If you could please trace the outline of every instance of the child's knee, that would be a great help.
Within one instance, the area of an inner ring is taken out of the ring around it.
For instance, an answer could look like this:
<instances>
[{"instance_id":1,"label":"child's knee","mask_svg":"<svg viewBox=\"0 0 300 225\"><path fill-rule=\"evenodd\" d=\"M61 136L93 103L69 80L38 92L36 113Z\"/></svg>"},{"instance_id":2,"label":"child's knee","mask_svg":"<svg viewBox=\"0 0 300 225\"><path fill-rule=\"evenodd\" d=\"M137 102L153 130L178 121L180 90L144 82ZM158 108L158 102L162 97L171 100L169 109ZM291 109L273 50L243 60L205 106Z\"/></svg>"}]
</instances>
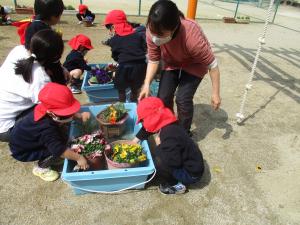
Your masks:
<instances>
[{"instance_id":1,"label":"child's knee","mask_svg":"<svg viewBox=\"0 0 300 225\"><path fill-rule=\"evenodd\" d=\"M71 71L70 70L70 74L73 78L78 79L82 76L83 72L81 69L75 69Z\"/></svg>"}]
</instances>

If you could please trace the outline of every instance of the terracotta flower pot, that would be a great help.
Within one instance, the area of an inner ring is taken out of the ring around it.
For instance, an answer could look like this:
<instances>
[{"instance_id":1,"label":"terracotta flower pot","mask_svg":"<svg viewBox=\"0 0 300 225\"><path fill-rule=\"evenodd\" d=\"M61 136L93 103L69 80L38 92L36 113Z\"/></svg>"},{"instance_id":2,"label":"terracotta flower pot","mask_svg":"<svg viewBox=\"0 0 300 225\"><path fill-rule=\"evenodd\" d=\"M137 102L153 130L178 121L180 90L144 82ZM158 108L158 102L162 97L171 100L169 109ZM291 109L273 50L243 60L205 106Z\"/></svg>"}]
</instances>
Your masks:
<instances>
[{"instance_id":1,"label":"terracotta flower pot","mask_svg":"<svg viewBox=\"0 0 300 225\"><path fill-rule=\"evenodd\" d=\"M15 8L16 13L19 14L29 14L33 15L34 13L34 9L30 7L26 8Z\"/></svg>"},{"instance_id":2,"label":"terracotta flower pot","mask_svg":"<svg viewBox=\"0 0 300 225\"><path fill-rule=\"evenodd\" d=\"M105 157L103 153L101 156L97 156L93 158L94 157L88 156L86 156L86 158L90 167L90 170L101 170L105 169L106 165L105 164Z\"/></svg>"},{"instance_id":3,"label":"terracotta flower pot","mask_svg":"<svg viewBox=\"0 0 300 225\"><path fill-rule=\"evenodd\" d=\"M109 123L105 121L104 121L102 113L104 112L102 110L96 117L96 118L99 123L102 130L104 134L105 138L109 138L119 136L123 135L122 134L125 130L125 123L126 121L129 117L128 113L125 114L122 119L118 121L114 124Z\"/></svg>"},{"instance_id":4,"label":"terracotta flower pot","mask_svg":"<svg viewBox=\"0 0 300 225\"><path fill-rule=\"evenodd\" d=\"M92 21L87 21L83 20L83 24L85 27L89 27L93 26L93 25Z\"/></svg>"},{"instance_id":5,"label":"terracotta flower pot","mask_svg":"<svg viewBox=\"0 0 300 225\"><path fill-rule=\"evenodd\" d=\"M223 22L226 23L236 23L236 22L235 18L229 17L223 17Z\"/></svg>"}]
</instances>

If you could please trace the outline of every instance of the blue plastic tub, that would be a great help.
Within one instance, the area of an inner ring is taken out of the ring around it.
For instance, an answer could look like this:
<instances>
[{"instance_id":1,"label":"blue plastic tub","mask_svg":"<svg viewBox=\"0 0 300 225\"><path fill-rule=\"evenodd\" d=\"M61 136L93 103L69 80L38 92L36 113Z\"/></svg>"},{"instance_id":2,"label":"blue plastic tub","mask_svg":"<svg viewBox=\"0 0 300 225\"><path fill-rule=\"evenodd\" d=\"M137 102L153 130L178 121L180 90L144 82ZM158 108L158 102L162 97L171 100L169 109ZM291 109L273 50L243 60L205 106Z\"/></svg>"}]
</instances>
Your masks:
<instances>
[{"instance_id":1,"label":"blue plastic tub","mask_svg":"<svg viewBox=\"0 0 300 225\"><path fill-rule=\"evenodd\" d=\"M81 172L73 172L72 170L76 163L73 161L65 159L62 174L62 179L71 186L75 193L76 194L82 194L90 192L111 192L116 191L136 185L133 189L142 189L145 185L143 182L147 181L149 175L151 175L155 170L149 147L147 141L143 141L141 144L147 156L147 161L139 167L133 168L110 170L104 170ZM125 103L125 107L130 110L129 112L129 118L126 122L126 129L125 134L118 139L132 139L142 126L136 123L136 103ZM94 105L90 106L82 106L80 111L91 112L93 118L95 119L96 115L109 105ZM70 129L70 137L72 138L81 135L77 125L73 123Z\"/></svg>"},{"instance_id":2,"label":"blue plastic tub","mask_svg":"<svg viewBox=\"0 0 300 225\"><path fill-rule=\"evenodd\" d=\"M87 95L90 102L94 103L109 102L114 102L118 101L118 90L115 88L113 83L105 84L101 84L89 85L88 80L89 80L91 76L90 71L85 71L84 76L84 77L81 89L86 92ZM93 67L99 66L100 68L107 65L108 64L88 64ZM131 91L127 90L127 95L129 95Z\"/></svg>"},{"instance_id":3,"label":"blue plastic tub","mask_svg":"<svg viewBox=\"0 0 300 225\"><path fill-rule=\"evenodd\" d=\"M152 97L153 96L157 96L158 95L159 85L159 80L153 80L151 83L150 88Z\"/></svg>"}]
</instances>

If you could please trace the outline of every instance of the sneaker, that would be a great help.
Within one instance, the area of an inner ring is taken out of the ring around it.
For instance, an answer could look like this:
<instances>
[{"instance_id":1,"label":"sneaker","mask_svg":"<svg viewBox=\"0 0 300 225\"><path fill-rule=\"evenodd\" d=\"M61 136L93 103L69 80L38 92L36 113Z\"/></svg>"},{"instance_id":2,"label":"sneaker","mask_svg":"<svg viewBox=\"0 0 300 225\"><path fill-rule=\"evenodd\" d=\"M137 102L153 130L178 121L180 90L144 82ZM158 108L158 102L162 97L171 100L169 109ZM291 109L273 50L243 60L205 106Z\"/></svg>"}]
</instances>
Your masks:
<instances>
[{"instance_id":1,"label":"sneaker","mask_svg":"<svg viewBox=\"0 0 300 225\"><path fill-rule=\"evenodd\" d=\"M72 93L75 94L80 94L81 92L81 91L77 86L73 85L72 84L71 88L70 88Z\"/></svg>"},{"instance_id":2,"label":"sneaker","mask_svg":"<svg viewBox=\"0 0 300 225\"><path fill-rule=\"evenodd\" d=\"M42 168L38 166L35 166L32 171L34 175L39 177L43 180L49 182L51 182L57 180L59 177L59 173L56 171L52 170L48 167L49 168Z\"/></svg>"},{"instance_id":3,"label":"sneaker","mask_svg":"<svg viewBox=\"0 0 300 225\"><path fill-rule=\"evenodd\" d=\"M160 184L159 186L159 190L161 193L166 195L171 194L184 194L186 191L186 186L179 182L179 183L173 186L167 185L169 184L165 185Z\"/></svg>"},{"instance_id":4,"label":"sneaker","mask_svg":"<svg viewBox=\"0 0 300 225\"><path fill-rule=\"evenodd\" d=\"M83 23L82 21L79 21L78 24L79 25Z\"/></svg>"}]
</instances>

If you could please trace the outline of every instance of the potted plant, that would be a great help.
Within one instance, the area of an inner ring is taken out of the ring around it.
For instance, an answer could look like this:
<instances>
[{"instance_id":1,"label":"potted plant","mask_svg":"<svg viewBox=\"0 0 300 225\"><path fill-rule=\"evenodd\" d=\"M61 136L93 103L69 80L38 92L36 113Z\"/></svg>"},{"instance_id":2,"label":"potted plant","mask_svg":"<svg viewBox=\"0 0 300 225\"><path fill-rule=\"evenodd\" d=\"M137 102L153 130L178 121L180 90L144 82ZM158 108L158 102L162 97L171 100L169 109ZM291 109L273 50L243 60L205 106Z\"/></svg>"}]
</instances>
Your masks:
<instances>
[{"instance_id":1,"label":"potted plant","mask_svg":"<svg viewBox=\"0 0 300 225\"><path fill-rule=\"evenodd\" d=\"M133 167L139 166L139 164L146 161L147 157L143 150L142 146L138 144L125 140L120 140L111 143L111 148L106 150L105 151L105 156L107 163L108 169L130 168Z\"/></svg>"},{"instance_id":2,"label":"potted plant","mask_svg":"<svg viewBox=\"0 0 300 225\"><path fill-rule=\"evenodd\" d=\"M100 67L92 67L91 74L91 76L89 80L88 81L89 85L102 84L107 84L112 82L113 74L114 73L107 68L109 67L98 68Z\"/></svg>"},{"instance_id":3,"label":"potted plant","mask_svg":"<svg viewBox=\"0 0 300 225\"><path fill-rule=\"evenodd\" d=\"M21 14L29 14L33 15L34 13L34 9L32 7L28 7L24 5L23 6L19 5L16 5L15 8L16 13Z\"/></svg>"},{"instance_id":4,"label":"potted plant","mask_svg":"<svg viewBox=\"0 0 300 225\"><path fill-rule=\"evenodd\" d=\"M86 134L82 136L76 138L72 141L71 145L71 149L75 152L86 157L90 166L92 170L97 170L104 169L105 167L104 149L109 150L110 148L110 144L109 146L103 136L103 134L101 130L99 130L91 134Z\"/></svg>"},{"instance_id":5,"label":"potted plant","mask_svg":"<svg viewBox=\"0 0 300 225\"><path fill-rule=\"evenodd\" d=\"M245 16L237 16L236 21L237 23L244 24L249 24L250 22L250 17L248 16L243 17Z\"/></svg>"},{"instance_id":6,"label":"potted plant","mask_svg":"<svg viewBox=\"0 0 300 225\"><path fill-rule=\"evenodd\" d=\"M118 136L120 136L123 132L125 128L125 121L127 120L128 116L128 111L125 107L124 103L117 102L117 103L112 104L100 112L96 117L100 125L100 126L104 133L104 136L107 138Z\"/></svg>"},{"instance_id":7,"label":"potted plant","mask_svg":"<svg viewBox=\"0 0 300 225\"><path fill-rule=\"evenodd\" d=\"M86 27L90 27L93 26L93 18L88 16L87 16L81 21L83 21L83 25Z\"/></svg>"},{"instance_id":8,"label":"potted plant","mask_svg":"<svg viewBox=\"0 0 300 225\"><path fill-rule=\"evenodd\" d=\"M235 18L231 17L223 17L223 22L226 23L236 23L236 22Z\"/></svg>"}]
</instances>

